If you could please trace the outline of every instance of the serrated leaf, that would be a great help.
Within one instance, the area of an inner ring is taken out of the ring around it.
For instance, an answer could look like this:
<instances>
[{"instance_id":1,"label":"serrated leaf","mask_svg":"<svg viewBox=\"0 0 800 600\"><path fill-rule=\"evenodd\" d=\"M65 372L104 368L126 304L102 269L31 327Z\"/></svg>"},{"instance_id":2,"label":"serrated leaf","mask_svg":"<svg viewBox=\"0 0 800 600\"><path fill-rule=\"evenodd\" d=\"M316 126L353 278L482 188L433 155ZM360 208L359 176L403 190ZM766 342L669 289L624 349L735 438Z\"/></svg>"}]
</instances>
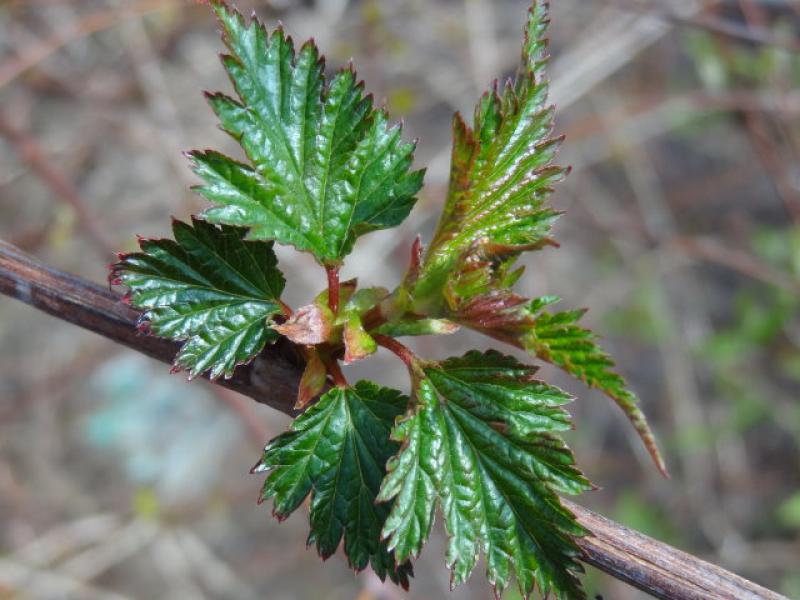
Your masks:
<instances>
[{"instance_id":1,"label":"serrated leaf","mask_svg":"<svg viewBox=\"0 0 800 600\"><path fill-rule=\"evenodd\" d=\"M441 293L449 279L453 277L475 257L496 262L515 257L522 251L539 248L550 243L548 236L552 224L559 213L544 204L552 189L552 185L564 177L567 170L551 165L561 140L549 138L553 128L553 108L547 105L548 85L543 71L547 62L546 41L543 37L547 22L547 2L537 0L529 12L520 68L515 79L500 89L497 84L482 97L475 110L473 127L469 127L458 113L454 119L450 181L447 202L432 242L424 258L414 290L415 300L420 307L433 308L442 300Z\"/></svg>"},{"instance_id":2,"label":"serrated leaf","mask_svg":"<svg viewBox=\"0 0 800 600\"><path fill-rule=\"evenodd\" d=\"M175 359L175 367L187 369L192 377L207 371L212 379L223 375L231 377L236 366L251 361L267 343L277 338L277 334L267 327L269 320L282 312L279 298L285 283L270 243L244 241L244 230L227 226L219 227L194 219L191 225L178 221L173 222L174 239L140 239L141 252L120 256L120 261L112 266L111 282L128 286L130 303L135 307L144 310L143 318L150 332L157 336L174 340L185 341Z\"/></svg>"},{"instance_id":3,"label":"serrated leaf","mask_svg":"<svg viewBox=\"0 0 800 600\"><path fill-rule=\"evenodd\" d=\"M629 390L623 377L614 371L614 361L600 346L594 333L577 324L587 310L583 309L550 313L544 309L561 300L556 296L544 296L531 300L501 288L470 298L462 298L456 294L449 296L454 320L494 338L525 350L540 359L556 365L590 386L603 392L621 408L636 430L659 470L667 477L667 469L659 450L653 433L634 393Z\"/></svg>"},{"instance_id":4,"label":"serrated leaf","mask_svg":"<svg viewBox=\"0 0 800 600\"><path fill-rule=\"evenodd\" d=\"M258 472L269 471L261 496L261 501L274 497L274 514L280 519L286 518L311 494L311 503L309 544L315 543L320 556L326 558L334 554L343 538L345 552L351 567L359 572L369 564L382 580L388 575L393 581L407 587L412 571L411 564L402 559L396 565L394 555L380 539L380 533L389 510L388 506L374 502L384 475L386 460L399 449L399 445L388 438L394 421L406 408L408 399L399 392L362 380L353 387L331 389L295 420L290 431L275 438L265 449L262 460L254 470Z\"/></svg>"},{"instance_id":5,"label":"serrated leaf","mask_svg":"<svg viewBox=\"0 0 800 600\"><path fill-rule=\"evenodd\" d=\"M540 311L558 298L546 297L532 301L513 292L512 287L522 274L522 268L514 268L515 259L524 251L556 244L547 236L558 213L544 203L553 183L565 175L565 170L551 165L560 140L549 138L553 125L553 109L547 105L546 50L547 2L535 0L528 16L521 66L514 82L508 82L501 92L496 88L483 96L476 109L472 129L456 114L449 194L446 206L431 244L420 264L418 240L412 253L412 266L396 295L409 307L408 312L448 319L524 349L538 357L554 363L612 398L630 418L661 472L666 474L665 465L635 395L627 388L623 378L613 371L613 362L597 344L592 333L576 324L583 311L575 311L552 314Z\"/></svg>"},{"instance_id":6,"label":"serrated leaf","mask_svg":"<svg viewBox=\"0 0 800 600\"><path fill-rule=\"evenodd\" d=\"M399 561L417 555L430 532L436 505L440 506L450 540L446 557L454 585L464 581L474 568L481 550L485 555L488 577L499 596L514 574L525 596L537 588L545 595L551 592L560 598L583 598L575 572L582 570L576 559L579 553L573 538L586 533L569 511L561 505L556 492L576 494L592 486L574 465L572 453L554 433L570 428L570 417L561 407L571 399L563 392L534 379L535 369L494 351L483 353L472 351L461 357L422 366L424 376L418 384L415 409L394 428L393 437L404 444L400 452L390 460L378 500L395 500L383 531Z\"/></svg>"},{"instance_id":7,"label":"serrated leaf","mask_svg":"<svg viewBox=\"0 0 800 600\"><path fill-rule=\"evenodd\" d=\"M423 171L409 172L415 144L402 142L400 126L388 127L386 112L373 107L371 96L364 96L364 87L352 69L341 70L326 83L323 58L311 40L295 52L292 40L279 28L270 35L257 19L247 20L220 0L212 2L223 28L223 38L231 54L222 58L240 101L218 93L208 97L225 130L240 142L251 164L246 165L212 151L191 153L196 173L206 182L197 190L217 206L203 213L209 221L247 227L249 239L274 240L312 253L322 264L337 264L351 250L356 237L373 230L396 226L409 214L422 183Z\"/></svg>"},{"instance_id":8,"label":"serrated leaf","mask_svg":"<svg viewBox=\"0 0 800 600\"><path fill-rule=\"evenodd\" d=\"M533 315L532 324L520 338L521 346L541 359L555 364L590 386L602 391L616 402L634 426L656 465L663 475L668 476L666 465L661 455L653 433L640 407L638 398L628 388L624 378L614 371L614 361L598 344L595 333L576 324L586 311L582 310L547 312L541 309L555 301L556 297L545 297L532 301L529 309Z\"/></svg>"}]
</instances>

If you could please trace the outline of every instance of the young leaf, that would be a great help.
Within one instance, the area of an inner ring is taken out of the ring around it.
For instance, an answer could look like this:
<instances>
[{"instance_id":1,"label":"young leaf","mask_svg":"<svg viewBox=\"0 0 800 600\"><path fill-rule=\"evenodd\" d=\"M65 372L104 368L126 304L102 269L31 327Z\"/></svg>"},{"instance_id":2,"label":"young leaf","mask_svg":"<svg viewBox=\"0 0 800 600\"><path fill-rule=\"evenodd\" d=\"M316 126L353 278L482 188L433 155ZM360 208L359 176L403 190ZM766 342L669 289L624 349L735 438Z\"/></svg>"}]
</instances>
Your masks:
<instances>
[{"instance_id":1,"label":"young leaf","mask_svg":"<svg viewBox=\"0 0 800 600\"><path fill-rule=\"evenodd\" d=\"M396 337L411 336L438 335L447 335L452 334L459 330L459 325L451 321L444 319L415 318L408 320L390 321L382 325L375 330L375 333Z\"/></svg>"},{"instance_id":2,"label":"young leaf","mask_svg":"<svg viewBox=\"0 0 800 600\"><path fill-rule=\"evenodd\" d=\"M472 129L458 113L454 119L450 183L446 205L432 242L422 262L413 293L419 307L434 308L442 302L441 294L449 278L458 277L459 270L476 257L501 262L514 257L522 251L539 248L551 242L547 236L558 212L545 205L545 200L552 190L552 185L564 177L566 170L551 164L561 140L549 138L553 127L553 108L547 105L548 84L544 76L547 42L543 37L547 24L547 4L542 0L536 0L528 15L521 65L514 82L507 82L501 91L497 84L482 97L475 111Z\"/></svg>"},{"instance_id":3,"label":"young leaf","mask_svg":"<svg viewBox=\"0 0 800 600\"><path fill-rule=\"evenodd\" d=\"M220 0L211 2L219 18L230 55L223 56L223 62L239 97L239 101L218 93L208 98L224 129L240 142L251 164L245 165L213 151L191 153L196 172L205 182L198 191L217 206L202 213L208 221L247 227L249 239L274 240L312 253L322 264L335 265L351 250L356 237L369 231L396 226L409 214L422 183L423 171L409 172L415 145L401 141L401 126L388 127L386 112L375 108L352 69L341 70L327 83L324 74L324 61L312 41L306 42L296 54L292 40L279 28L270 35L256 19L247 20Z\"/></svg>"},{"instance_id":4,"label":"young leaf","mask_svg":"<svg viewBox=\"0 0 800 600\"><path fill-rule=\"evenodd\" d=\"M404 558L395 562L395 556L380 539L380 533L389 510L388 505L376 504L375 499L384 474L386 460L399 449L399 445L388 439L394 421L406 408L408 399L399 392L378 386L368 381L360 381L353 387L332 389L293 422L291 430L273 439L265 449L262 461L255 467L254 472L269 471L261 496L262 501L274 496L274 515L283 520L298 507L308 494L312 493L308 544L315 543L322 558L331 557L344 537L344 549L351 567L360 572L368 563L382 580L388 575L391 580L407 588L413 568Z\"/></svg>"},{"instance_id":5,"label":"young leaf","mask_svg":"<svg viewBox=\"0 0 800 600\"><path fill-rule=\"evenodd\" d=\"M612 370L615 361L598 345L594 333L576 324L585 313L585 309L551 313L541 310L546 305L559 300L555 297L544 297L533 301L528 308L534 315L531 327L520 338L522 347L538 357L560 367L590 386L602 391L616 402L634 426L661 473L667 476L667 468L658 448L654 435L640 407L637 396L628 389L625 380Z\"/></svg>"},{"instance_id":6,"label":"young leaf","mask_svg":"<svg viewBox=\"0 0 800 600\"><path fill-rule=\"evenodd\" d=\"M421 263L414 260L398 296L409 295L411 311L446 318L522 348L544 360L551 361L592 386L603 391L621 407L636 428L661 472L667 473L651 431L633 393L627 389L623 378L611 370L614 362L597 346L592 333L576 325L582 311L539 315L537 303L511 292L523 269L512 268L520 253L556 244L548 235L558 212L545 204L554 183L563 178L567 170L551 165L561 140L549 138L553 127L553 108L547 105L548 84L545 78L547 40L543 37L548 23L546 1L535 0L528 17L521 66L513 83L507 82L501 93L496 86L482 97L476 109L472 129L456 114L448 200L433 239Z\"/></svg>"},{"instance_id":7,"label":"young leaf","mask_svg":"<svg viewBox=\"0 0 800 600\"><path fill-rule=\"evenodd\" d=\"M659 470L667 477L667 469L659 450L653 433L640 407L637 396L628 389L624 378L613 370L614 361L600 346L594 333L576 324L587 311L583 309L550 313L543 309L561 300L555 296L544 296L531 301L506 289L495 289L471 298L463 298L452 292L449 297L456 321L492 337L523 349L540 359L556 365L590 386L603 392L621 408L635 428Z\"/></svg>"},{"instance_id":8,"label":"young leaf","mask_svg":"<svg viewBox=\"0 0 800 600\"><path fill-rule=\"evenodd\" d=\"M430 532L436 505L440 506L450 538L447 557L454 585L464 581L475 567L479 551L485 553L488 577L498 596L508 584L513 572L525 596L537 586L544 596L551 591L561 598L583 598L575 572L582 570L576 560L579 552L572 537L586 534L570 512L561 505L556 492L576 494L592 487L574 465L573 455L555 433L570 428L570 417L561 407L571 399L563 392L534 379L535 369L493 351L482 353L473 350L462 357L422 366L424 376L417 385L415 409L394 428L393 437L403 443L401 451L388 462L388 470L378 500L395 500L383 531L399 561L417 555Z\"/></svg>"},{"instance_id":9,"label":"young leaf","mask_svg":"<svg viewBox=\"0 0 800 600\"><path fill-rule=\"evenodd\" d=\"M143 319L152 334L174 340L186 340L175 359L175 368L188 369L191 378L208 370L212 379L221 376L231 377L236 366L251 361L267 343L278 337L267 325L274 316L283 313L279 299L285 283L270 243L244 241L244 230L226 226L219 227L194 219L191 225L178 221L173 222L174 239L140 239L141 252L120 256L120 261L112 266L110 282L128 286L130 303L135 307L144 310Z\"/></svg>"}]
</instances>

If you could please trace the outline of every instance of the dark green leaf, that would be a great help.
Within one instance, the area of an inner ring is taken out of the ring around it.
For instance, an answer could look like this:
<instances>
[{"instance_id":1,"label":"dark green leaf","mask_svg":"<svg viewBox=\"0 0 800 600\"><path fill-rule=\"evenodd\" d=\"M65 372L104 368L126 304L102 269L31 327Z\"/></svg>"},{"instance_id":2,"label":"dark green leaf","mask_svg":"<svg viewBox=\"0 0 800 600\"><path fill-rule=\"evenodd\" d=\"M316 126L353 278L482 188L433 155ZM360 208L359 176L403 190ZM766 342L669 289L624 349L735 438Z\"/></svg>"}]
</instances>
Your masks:
<instances>
[{"instance_id":1,"label":"dark green leaf","mask_svg":"<svg viewBox=\"0 0 800 600\"><path fill-rule=\"evenodd\" d=\"M120 261L112 267L111 282L128 286L130 302L135 307L145 311L143 316L152 334L174 340L186 340L175 359L175 366L188 370L192 377L209 370L211 379L224 375L230 378L236 366L250 361L261 351L266 343L275 339L278 335L268 327L269 319L282 312L279 298L284 286L284 278L278 269L271 243L243 241L244 230L226 226L221 228L195 219L191 225L178 221L173 222L174 239L140 239L141 252L120 256Z\"/></svg>"},{"instance_id":2,"label":"dark green leaf","mask_svg":"<svg viewBox=\"0 0 800 600\"><path fill-rule=\"evenodd\" d=\"M340 71L327 83L324 76L324 61L311 40L295 52L292 40L279 28L270 35L256 19L248 21L219 0L212 2L223 28L224 40L231 54L222 58L240 100L217 94L208 97L225 130L240 142L251 164L245 165L213 151L192 153L196 173L206 182L197 189L216 206L203 213L209 221L248 227L250 239L275 240L312 253L323 264L337 264L351 250L356 237L366 232L396 226L408 215L422 182L423 171L409 172L413 157L414 144L402 142L400 126L388 127L386 112L374 108L352 68Z\"/></svg>"},{"instance_id":3,"label":"dark green leaf","mask_svg":"<svg viewBox=\"0 0 800 600\"><path fill-rule=\"evenodd\" d=\"M592 487L574 465L572 453L554 433L570 428L569 416L561 407L571 399L563 392L534 379L535 368L522 365L514 359L492 351L483 354L473 351L461 357L423 366L424 376L416 387L416 408L394 429L393 436L404 444L399 454L390 460L379 500L395 500L383 531L399 561L417 555L429 535L437 503L441 508L450 540L447 555L454 585L464 581L473 570L481 550L486 557L487 575L499 595L514 573L524 595L530 594L536 586L544 594L551 592L562 598L583 598L575 573L581 569L576 560L579 552L573 538L586 534L571 513L561 505L556 492L575 494Z\"/></svg>"},{"instance_id":4,"label":"dark green leaf","mask_svg":"<svg viewBox=\"0 0 800 600\"><path fill-rule=\"evenodd\" d=\"M380 533L389 510L388 505L376 504L375 499L385 472L385 462L400 446L388 438L395 418L405 411L408 399L399 392L363 380L352 388L333 388L294 421L291 430L270 441L255 472L270 471L261 494L262 501L274 497L274 514L280 519L287 518L311 492L311 530L308 541L316 544L319 554L324 558L331 557L344 537L344 549L351 567L360 571L370 564L381 579L388 575L393 581L407 587L409 577L412 573L411 565L403 559L396 565L394 555L380 539Z\"/></svg>"}]
</instances>

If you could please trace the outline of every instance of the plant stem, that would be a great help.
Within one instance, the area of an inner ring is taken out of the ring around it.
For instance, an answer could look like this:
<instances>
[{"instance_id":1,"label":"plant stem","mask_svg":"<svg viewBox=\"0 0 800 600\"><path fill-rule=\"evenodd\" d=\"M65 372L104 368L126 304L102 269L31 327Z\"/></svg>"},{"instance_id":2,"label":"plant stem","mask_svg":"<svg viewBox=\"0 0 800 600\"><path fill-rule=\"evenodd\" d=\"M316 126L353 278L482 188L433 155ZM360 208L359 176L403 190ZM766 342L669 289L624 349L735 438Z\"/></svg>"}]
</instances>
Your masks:
<instances>
[{"instance_id":1,"label":"plant stem","mask_svg":"<svg viewBox=\"0 0 800 600\"><path fill-rule=\"evenodd\" d=\"M340 288L339 281L339 265L334 266L327 266L325 267L328 283L328 301L329 307L334 316L338 315L339 303L339 292Z\"/></svg>"},{"instance_id":2,"label":"plant stem","mask_svg":"<svg viewBox=\"0 0 800 600\"><path fill-rule=\"evenodd\" d=\"M293 313L293 311L291 307L280 299L276 299L285 317L290 318Z\"/></svg>"},{"instance_id":3,"label":"plant stem","mask_svg":"<svg viewBox=\"0 0 800 600\"><path fill-rule=\"evenodd\" d=\"M336 386L341 388L350 387L336 359L331 359L326 361L326 366L329 372L333 379Z\"/></svg>"},{"instance_id":4,"label":"plant stem","mask_svg":"<svg viewBox=\"0 0 800 600\"><path fill-rule=\"evenodd\" d=\"M394 338L381 334L373 334L373 337L379 345L389 350L399 357L411 371L416 361L416 356L411 349L401 343Z\"/></svg>"}]
</instances>

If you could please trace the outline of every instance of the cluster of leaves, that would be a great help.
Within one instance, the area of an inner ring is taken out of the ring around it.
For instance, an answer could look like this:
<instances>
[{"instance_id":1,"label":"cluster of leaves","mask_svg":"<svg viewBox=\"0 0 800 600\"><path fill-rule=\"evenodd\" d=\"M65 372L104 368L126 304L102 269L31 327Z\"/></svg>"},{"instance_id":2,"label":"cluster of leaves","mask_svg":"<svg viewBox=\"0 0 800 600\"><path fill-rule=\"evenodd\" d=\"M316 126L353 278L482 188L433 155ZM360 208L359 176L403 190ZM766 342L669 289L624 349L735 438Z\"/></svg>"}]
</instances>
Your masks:
<instances>
[{"instance_id":1,"label":"cluster of leaves","mask_svg":"<svg viewBox=\"0 0 800 600\"><path fill-rule=\"evenodd\" d=\"M571 427L566 393L535 378L536 368L494 351L433 362L418 357L395 339L402 336L450 333L464 325L553 363L614 399L627 413L663 471L653 437L634 397L590 332L577 324L584 311L550 312L555 297L524 299L511 289L523 271L512 266L521 253L554 245L549 232L558 213L545 203L554 185L567 171L551 164L561 140L551 138L553 111L547 104L546 3L536 0L528 15L521 65L514 81L492 88L480 99L471 128L456 114L450 188L440 224L426 251L417 239L408 272L396 289L358 288L355 281L339 282L339 267L361 234L398 225L412 209L425 173L411 170L414 144L402 141L400 126L389 126L386 112L376 107L350 67L326 79L323 59L311 41L297 49L280 28L270 33L255 19L246 19L221 0L212 1L229 53L221 58L239 99L219 93L207 96L224 129L242 145L247 164L213 151L189 153L196 173L204 182L196 189L213 205L190 223L174 222L174 240L140 240L141 252L123 255L112 269L111 282L129 287L128 302L143 310L142 325L158 336L184 341L174 366L192 375L229 376L281 335L298 344L308 359L296 406L302 411L289 431L270 441L254 471L268 473L260 500L273 499L275 516L285 518L311 495L309 542L326 558L342 544L351 567L359 571L370 564L378 575L405 587L439 510L450 538L446 557L454 585L467 579L483 552L489 579L498 595L514 576L525 596L536 590L562 598L581 598L577 538L586 533L557 497L591 489L558 433ZM308 305L292 311L280 298L285 283L272 248L274 241L311 253L326 271L328 286ZM382 344L404 360L411 376L411 396L364 381L349 385L339 366L371 355Z\"/></svg>"}]
</instances>

